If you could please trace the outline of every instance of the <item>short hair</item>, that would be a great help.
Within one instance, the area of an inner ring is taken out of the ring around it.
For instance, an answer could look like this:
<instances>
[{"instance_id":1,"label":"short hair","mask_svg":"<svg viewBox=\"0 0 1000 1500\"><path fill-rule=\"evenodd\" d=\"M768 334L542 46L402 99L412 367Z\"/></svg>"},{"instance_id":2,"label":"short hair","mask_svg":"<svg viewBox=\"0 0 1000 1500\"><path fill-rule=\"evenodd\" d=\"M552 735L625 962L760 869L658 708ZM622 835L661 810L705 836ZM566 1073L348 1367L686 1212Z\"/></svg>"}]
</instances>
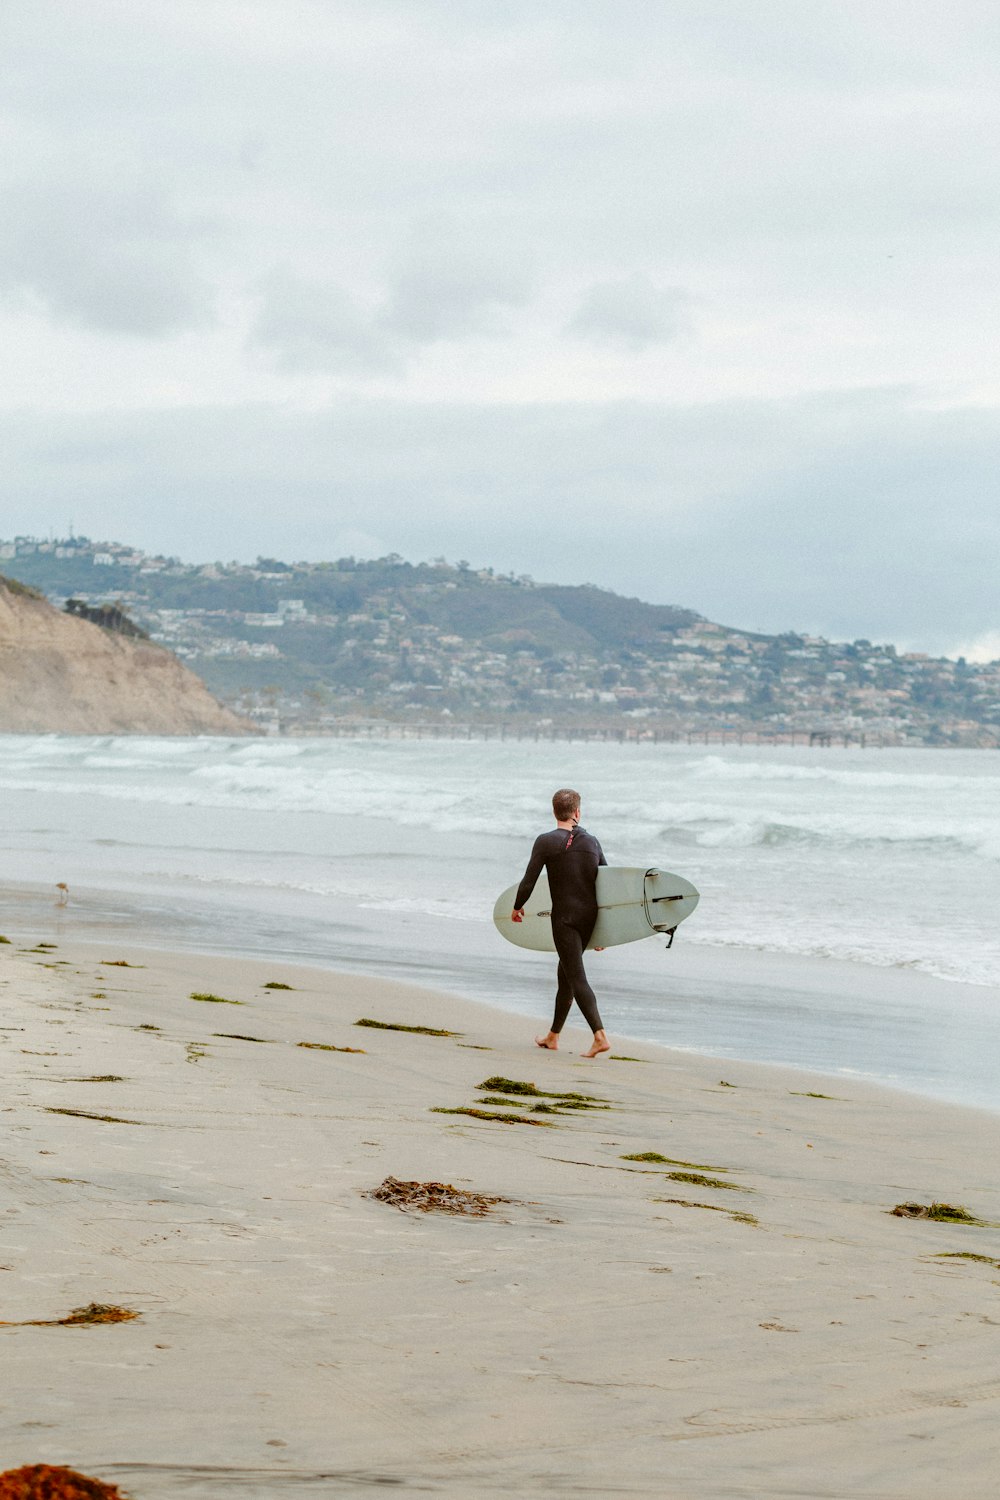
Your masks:
<instances>
[{"instance_id":1,"label":"short hair","mask_svg":"<svg viewBox=\"0 0 1000 1500\"><path fill-rule=\"evenodd\" d=\"M581 800L580 794L575 790L564 788L555 792L552 799L553 810L557 822L566 820L579 811Z\"/></svg>"}]
</instances>

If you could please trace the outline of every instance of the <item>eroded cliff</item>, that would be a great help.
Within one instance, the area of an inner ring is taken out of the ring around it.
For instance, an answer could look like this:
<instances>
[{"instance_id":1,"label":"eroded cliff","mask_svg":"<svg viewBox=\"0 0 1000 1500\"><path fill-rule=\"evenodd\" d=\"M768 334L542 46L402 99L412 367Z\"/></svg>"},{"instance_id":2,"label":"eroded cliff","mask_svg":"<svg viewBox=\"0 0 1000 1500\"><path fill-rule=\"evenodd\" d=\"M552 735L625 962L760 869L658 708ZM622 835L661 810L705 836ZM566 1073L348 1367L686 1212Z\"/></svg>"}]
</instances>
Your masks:
<instances>
[{"instance_id":1,"label":"eroded cliff","mask_svg":"<svg viewBox=\"0 0 1000 1500\"><path fill-rule=\"evenodd\" d=\"M216 702L199 678L161 645L116 634L74 616L61 613L33 591L0 575L0 732L88 734L137 733L164 735L242 735L256 732L253 725Z\"/></svg>"}]
</instances>

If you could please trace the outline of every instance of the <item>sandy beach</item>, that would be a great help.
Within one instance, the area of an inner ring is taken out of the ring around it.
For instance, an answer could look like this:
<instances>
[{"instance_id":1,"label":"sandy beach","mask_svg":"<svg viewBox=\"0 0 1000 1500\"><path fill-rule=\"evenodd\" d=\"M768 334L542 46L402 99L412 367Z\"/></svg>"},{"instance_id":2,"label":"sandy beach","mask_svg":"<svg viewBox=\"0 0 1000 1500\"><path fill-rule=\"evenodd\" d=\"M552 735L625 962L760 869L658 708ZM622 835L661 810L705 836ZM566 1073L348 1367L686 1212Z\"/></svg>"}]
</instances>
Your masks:
<instances>
[{"instance_id":1,"label":"sandy beach","mask_svg":"<svg viewBox=\"0 0 1000 1500\"><path fill-rule=\"evenodd\" d=\"M0 952L0 1004L6 1080L0 1273L4 1380L0 1409L3 1466L62 1462L144 1497L363 1493L713 1497L983 1497L996 1493L1000 1227L892 1217L896 1203L942 1201L1000 1222L1000 1117L869 1086L615 1040L613 1058L581 1062L585 1033L568 1031L559 1055L538 1052L522 1017L412 987L300 967L165 952L110 943L46 946L12 931ZM403 1210L366 1195L392 1176L502 1199L480 1217ZM58 1320L95 1302L140 1314L112 1325L59 1325ZM455 1033L440 1036L355 1025L360 1018Z\"/></svg>"}]
</instances>

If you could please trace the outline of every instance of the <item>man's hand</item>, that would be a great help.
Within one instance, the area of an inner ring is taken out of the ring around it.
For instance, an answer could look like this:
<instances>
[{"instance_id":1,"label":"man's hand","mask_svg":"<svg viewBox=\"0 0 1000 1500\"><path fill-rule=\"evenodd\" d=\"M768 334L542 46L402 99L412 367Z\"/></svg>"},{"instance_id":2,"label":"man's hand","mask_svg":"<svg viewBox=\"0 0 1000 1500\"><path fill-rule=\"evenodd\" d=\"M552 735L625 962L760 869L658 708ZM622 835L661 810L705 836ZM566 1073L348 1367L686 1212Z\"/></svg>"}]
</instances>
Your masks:
<instances>
[{"instance_id":1,"label":"man's hand","mask_svg":"<svg viewBox=\"0 0 1000 1500\"><path fill-rule=\"evenodd\" d=\"M522 923L524 913L523 909L514 909L511 914L511 921L515 923Z\"/></svg>"}]
</instances>

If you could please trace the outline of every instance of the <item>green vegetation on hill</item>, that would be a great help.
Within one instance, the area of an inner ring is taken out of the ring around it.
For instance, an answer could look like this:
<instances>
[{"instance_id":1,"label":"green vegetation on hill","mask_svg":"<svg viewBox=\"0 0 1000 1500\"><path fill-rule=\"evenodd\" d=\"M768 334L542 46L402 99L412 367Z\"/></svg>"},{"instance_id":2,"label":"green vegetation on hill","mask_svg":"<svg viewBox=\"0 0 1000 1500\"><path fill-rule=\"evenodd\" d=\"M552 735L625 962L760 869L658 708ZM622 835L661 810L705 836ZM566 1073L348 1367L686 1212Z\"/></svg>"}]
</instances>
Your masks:
<instances>
[{"instance_id":1,"label":"green vegetation on hill","mask_svg":"<svg viewBox=\"0 0 1000 1500\"><path fill-rule=\"evenodd\" d=\"M399 557L292 564L260 557L255 564L191 565L84 538L48 544L22 538L0 545L4 568L17 579L101 623L129 617L188 662L218 696L260 719L287 728L331 728L350 716L416 723L454 719L526 726L629 726L674 732L803 733L814 738L864 735L931 744L995 744L1000 743L1000 665L936 660L864 640L841 644L791 632L771 637L711 623L691 610L623 597L592 585L564 586L438 560L414 564Z\"/></svg>"},{"instance_id":2,"label":"green vegetation on hill","mask_svg":"<svg viewBox=\"0 0 1000 1500\"><path fill-rule=\"evenodd\" d=\"M46 596L42 590L31 586L16 577L0 574L0 586L6 589L15 596L44 600Z\"/></svg>"},{"instance_id":3,"label":"green vegetation on hill","mask_svg":"<svg viewBox=\"0 0 1000 1500\"><path fill-rule=\"evenodd\" d=\"M79 599L70 598L65 601L64 611L70 614L118 634L137 639L149 640L148 633L135 624L128 616L119 604L105 603L94 607Z\"/></svg>"},{"instance_id":4,"label":"green vegetation on hill","mask_svg":"<svg viewBox=\"0 0 1000 1500\"><path fill-rule=\"evenodd\" d=\"M346 558L333 563L290 565L262 558L252 567L217 564L207 569L165 560L165 566L148 572L142 564L95 568L91 554L61 559L49 553L32 553L9 560L12 574L52 596L79 595L90 601L95 587L147 608L267 614L291 597L302 601L307 611L338 617L365 610L374 603L373 620L388 618L391 603L403 606L411 622L505 649L526 647L544 652L654 643L660 636L700 619L694 611L648 604L591 586L535 585L531 580L439 562L415 564L393 557L369 561Z\"/></svg>"}]
</instances>

